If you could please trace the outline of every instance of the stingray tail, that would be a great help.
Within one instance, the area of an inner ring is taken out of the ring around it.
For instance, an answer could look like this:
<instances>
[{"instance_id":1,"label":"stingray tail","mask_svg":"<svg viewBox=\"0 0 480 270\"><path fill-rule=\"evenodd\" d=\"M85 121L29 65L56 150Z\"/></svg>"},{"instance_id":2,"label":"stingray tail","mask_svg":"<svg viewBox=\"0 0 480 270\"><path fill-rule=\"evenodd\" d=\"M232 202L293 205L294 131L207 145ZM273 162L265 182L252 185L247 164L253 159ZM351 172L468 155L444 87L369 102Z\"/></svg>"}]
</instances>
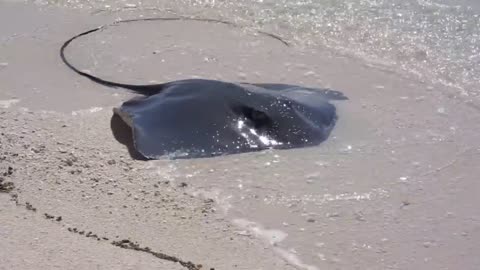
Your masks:
<instances>
[{"instance_id":1,"label":"stingray tail","mask_svg":"<svg viewBox=\"0 0 480 270\"><path fill-rule=\"evenodd\" d=\"M65 50L69 45L72 41L82 36L98 31L105 27L103 26L92 29L79 34L71 38L65 42L62 46L60 50L60 56L65 65L78 74L87 78L91 80L96 83L109 87L116 88L123 88L131 91L138 94L147 95L147 96L157 94L162 88L163 84L151 85L134 85L118 83L102 79L87 73L78 69L71 64L66 58L65 54Z\"/></svg>"}]
</instances>

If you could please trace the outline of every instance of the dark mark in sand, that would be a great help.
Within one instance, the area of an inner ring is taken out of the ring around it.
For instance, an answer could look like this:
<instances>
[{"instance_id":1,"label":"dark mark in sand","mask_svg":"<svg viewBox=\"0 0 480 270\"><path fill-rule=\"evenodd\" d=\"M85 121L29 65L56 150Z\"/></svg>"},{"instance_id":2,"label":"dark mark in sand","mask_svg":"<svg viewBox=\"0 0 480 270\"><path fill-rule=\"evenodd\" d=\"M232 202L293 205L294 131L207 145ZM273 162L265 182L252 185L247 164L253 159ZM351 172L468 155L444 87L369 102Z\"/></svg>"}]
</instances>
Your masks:
<instances>
[{"instance_id":1,"label":"dark mark in sand","mask_svg":"<svg viewBox=\"0 0 480 270\"><path fill-rule=\"evenodd\" d=\"M14 171L13 167L9 166L8 167L6 171L1 174L4 176L0 176L0 193L10 193L15 187L14 183L9 181L6 181L6 177L8 177L12 175Z\"/></svg>"},{"instance_id":2,"label":"dark mark in sand","mask_svg":"<svg viewBox=\"0 0 480 270\"><path fill-rule=\"evenodd\" d=\"M162 260L168 261L174 263L178 263L182 266L189 270L200 270L203 266L200 264L195 264L189 261L183 260L174 256L168 255L164 253L158 252L152 250L148 247L141 247L138 243L125 239L123 240L110 242L111 245L124 249L128 249L136 251L143 252L150 254ZM104 236L99 236L91 231L87 232L78 229L74 227L68 227L67 229L69 232L84 236L88 238L94 239L98 241L109 241L109 238ZM47 213L44 213L44 217L48 220L55 221L61 223L63 219L61 215L56 217ZM26 209L30 211L36 212L37 209L30 203L26 202L24 205ZM12 200L14 200L17 206L24 204L19 203L17 194L11 194ZM214 268L210 268L210 270L214 270Z\"/></svg>"},{"instance_id":3,"label":"dark mark in sand","mask_svg":"<svg viewBox=\"0 0 480 270\"><path fill-rule=\"evenodd\" d=\"M3 175L4 177L12 175L14 170L13 171L13 167L9 166L6 172L3 173Z\"/></svg>"},{"instance_id":4,"label":"dark mark in sand","mask_svg":"<svg viewBox=\"0 0 480 270\"><path fill-rule=\"evenodd\" d=\"M2 177L0 177L0 193L8 193L12 191L15 187L14 183L13 182L5 181L6 180Z\"/></svg>"},{"instance_id":5,"label":"dark mark in sand","mask_svg":"<svg viewBox=\"0 0 480 270\"><path fill-rule=\"evenodd\" d=\"M10 194L11 200L12 202L13 200L18 207L20 204L18 200L18 194L14 193L12 193Z\"/></svg>"},{"instance_id":6,"label":"dark mark in sand","mask_svg":"<svg viewBox=\"0 0 480 270\"><path fill-rule=\"evenodd\" d=\"M49 214L45 213L44 213L45 218L48 219L53 219L56 217Z\"/></svg>"},{"instance_id":7,"label":"dark mark in sand","mask_svg":"<svg viewBox=\"0 0 480 270\"><path fill-rule=\"evenodd\" d=\"M36 212L37 209L32 205L28 202L25 203L25 208L28 210L35 212Z\"/></svg>"},{"instance_id":8,"label":"dark mark in sand","mask_svg":"<svg viewBox=\"0 0 480 270\"><path fill-rule=\"evenodd\" d=\"M163 253L153 251L148 247L140 247L139 244L138 244L126 239L118 241L113 241L111 244L118 247L148 253L158 258L176 263L178 263L184 267L190 270L198 270L202 268L202 265L196 265L193 263L189 261L189 262L184 261L174 256L167 255Z\"/></svg>"}]
</instances>

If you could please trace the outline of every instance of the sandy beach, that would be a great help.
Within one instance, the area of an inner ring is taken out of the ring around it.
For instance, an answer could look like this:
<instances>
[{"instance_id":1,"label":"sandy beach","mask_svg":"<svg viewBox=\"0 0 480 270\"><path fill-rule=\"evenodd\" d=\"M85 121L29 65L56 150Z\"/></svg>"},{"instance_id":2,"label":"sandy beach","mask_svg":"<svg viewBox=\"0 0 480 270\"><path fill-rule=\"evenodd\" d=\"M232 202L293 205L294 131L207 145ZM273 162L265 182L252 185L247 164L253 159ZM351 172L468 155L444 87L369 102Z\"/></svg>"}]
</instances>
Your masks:
<instances>
[{"instance_id":1,"label":"sandy beach","mask_svg":"<svg viewBox=\"0 0 480 270\"><path fill-rule=\"evenodd\" d=\"M317 147L289 150L274 150L203 159L141 161L133 159L125 146L116 140L111 131L112 109L133 96L123 90L103 87L75 74L62 63L58 51L64 41L81 32L116 20L146 16L174 16L170 9L142 10L132 7L115 11L79 9L36 3L0 1L0 269L243 269L247 270L294 269L480 269L480 211L478 198L480 166L480 112L478 104L466 98L455 89L422 81L330 51L287 46L276 40L251 30L204 22L142 22L111 27L73 43L67 52L70 60L77 66L101 77L124 83L152 83L188 78L207 78L219 80L291 83L330 88L344 92L350 100L335 103L340 118L329 140Z\"/></svg>"}]
</instances>

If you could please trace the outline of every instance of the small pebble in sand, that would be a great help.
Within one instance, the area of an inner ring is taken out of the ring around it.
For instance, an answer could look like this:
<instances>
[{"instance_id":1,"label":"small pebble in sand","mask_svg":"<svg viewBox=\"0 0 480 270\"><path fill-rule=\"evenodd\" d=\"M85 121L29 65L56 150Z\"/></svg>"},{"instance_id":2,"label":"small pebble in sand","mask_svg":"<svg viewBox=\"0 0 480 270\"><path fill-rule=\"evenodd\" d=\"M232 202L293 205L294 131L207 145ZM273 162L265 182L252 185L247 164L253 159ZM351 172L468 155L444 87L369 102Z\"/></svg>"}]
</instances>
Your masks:
<instances>
[{"instance_id":1,"label":"small pebble in sand","mask_svg":"<svg viewBox=\"0 0 480 270\"><path fill-rule=\"evenodd\" d=\"M327 213L326 216L327 218L331 218L340 217L340 214L338 213Z\"/></svg>"},{"instance_id":2,"label":"small pebble in sand","mask_svg":"<svg viewBox=\"0 0 480 270\"><path fill-rule=\"evenodd\" d=\"M432 243L428 241L427 241L423 243L423 246L426 248L428 248L432 246Z\"/></svg>"},{"instance_id":3,"label":"small pebble in sand","mask_svg":"<svg viewBox=\"0 0 480 270\"><path fill-rule=\"evenodd\" d=\"M403 200L402 203L402 207L405 207L410 205L411 203L411 202L407 200Z\"/></svg>"},{"instance_id":4,"label":"small pebble in sand","mask_svg":"<svg viewBox=\"0 0 480 270\"><path fill-rule=\"evenodd\" d=\"M366 220L363 213L360 211L356 212L355 211L354 216L355 220L362 222L366 221Z\"/></svg>"},{"instance_id":5,"label":"small pebble in sand","mask_svg":"<svg viewBox=\"0 0 480 270\"><path fill-rule=\"evenodd\" d=\"M243 73L244 72L239 72L237 75L239 79L243 80L247 79L247 74Z\"/></svg>"},{"instance_id":6,"label":"small pebble in sand","mask_svg":"<svg viewBox=\"0 0 480 270\"><path fill-rule=\"evenodd\" d=\"M421 101L425 99L425 96L419 96L415 98L415 101Z\"/></svg>"},{"instance_id":7,"label":"small pebble in sand","mask_svg":"<svg viewBox=\"0 0 480 270\"><path fill-rule=\"evenodd\" d=\"M206 62L217 62L217 59L214 57L204 57L203 61Z\"/></svg>"},{"instance_id":8,"label":"small pebble in sand","mask_svg":"<svg viewBox=\"0 0 480 270\"><path fill-rule=\"evenodd\" d=\"M125 6L127 8L135 8L138 6L136 4L130 3L126 3Z\"/></svg>"},{"instance_id":9,"label":"small pebble in sand","mask_svg":"<svg viewBox=\"0 0 480 270\"><path fill-rule=\"evenodd\" d=\"M315 72L313 71L308 71L303 74L305 76L310 76L315 75Z\"/></svg>"},{"instance_id":10,"label":"small pebble in sand","mask_svg":"<svg viewBox=\"0 0 480 270\"><path fill-rule=\"evenodd\" d=\"M447 114L445 108L441 107L437 109L437 113L442 115L446 115Z\"/></svg>"}]
</instances>

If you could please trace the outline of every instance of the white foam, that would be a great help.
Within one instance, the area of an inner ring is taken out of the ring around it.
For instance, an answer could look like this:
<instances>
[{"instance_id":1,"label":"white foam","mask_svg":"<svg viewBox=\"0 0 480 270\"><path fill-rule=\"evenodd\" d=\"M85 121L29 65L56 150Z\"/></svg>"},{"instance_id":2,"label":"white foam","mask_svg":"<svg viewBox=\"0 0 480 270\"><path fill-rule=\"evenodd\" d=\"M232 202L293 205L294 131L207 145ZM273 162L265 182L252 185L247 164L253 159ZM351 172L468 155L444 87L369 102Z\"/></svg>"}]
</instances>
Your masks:
<instances>
[{"instance_id":1,"label":"white foam","mask_svg":"<svg viewBox=\"0 0 480 270\"><path fill-rule=\"evenodd\" d=\"M369 192L361 193L354 192L350 193L332 194L304 194L300 196L293 195L289 196L282 196L265 198L264 201L267 204L281 204L279 205L288 204L294 202L300 203L302 204L313 203L316 205L322 205L334 201L366 201L377 199L381 199L389 196L388 191L381 189L374 189Z\"/></svg>"},{"instance_id":2,"label":"white foam","mask_svg":"<svg viewBox=\"0 0 480 270\"><path fill-rule=\"evenodd\" d=\"M297 268L308 270L319 270L316 266L305 264L301 260L293 251L289 251L283 248L278 247L277 244L283 241L287 238L288 234L284 231L273 229L266 229L258 223L244 219L239 218L232 221L232 223L244 230L237 232L241 235L248 235L248 233L252 234L256 238L260 239L274 247L274 251L283 259L289 264Z\"/></svg>"},{"instance_id":3,"label":"white foam","mask_svg":"<svg viewBox=\"0 0 480 270\"><path fill-rule=\"evenodd\" d=\"M275 248L274 251L278 254L286 261L291 265L301 269L310 270L319 270L319 268L313 265L309 265L302 262L298 256L292 252L286 250L281 248Z\"/></svg>"},{"instance_id":4,"label":"white foam","mask_svg":"<svg viewBox=\"0 0 480 270\"><path fill-rule=\"evenodd\" d=\"M95 113L103 110L103 108L99 107L91 107L91 108L83 110L72 111L72 113L71 113L73 116L82 115L93 113Z\"/></svg>"},{"instance_id":5,"label":"white foam","mask_svg":"<svg viewBox=\"0 0 480 270\"><path fill-rule=\"evenodd\" d=\"M14 104L19 102L21 100L17 99L11 99L7 100L0 100L0 108L4 108L5 109L10 107Z\"/></svg>"},{"instance_id":6,"label":"white foam","mask_svg":"<svg viewBox=\"0 0 480 270\"><path fill-rule=\"evenodd\" d=\"M278 243L283 241L289 235L281 230L270 229L266 229L258 223L244 219L238 218L240 219L234 219L233 222L234 224L243 229L248 231L255 237L263 240L271 245L275 245Z\"/></svg>"}]
</instances>

